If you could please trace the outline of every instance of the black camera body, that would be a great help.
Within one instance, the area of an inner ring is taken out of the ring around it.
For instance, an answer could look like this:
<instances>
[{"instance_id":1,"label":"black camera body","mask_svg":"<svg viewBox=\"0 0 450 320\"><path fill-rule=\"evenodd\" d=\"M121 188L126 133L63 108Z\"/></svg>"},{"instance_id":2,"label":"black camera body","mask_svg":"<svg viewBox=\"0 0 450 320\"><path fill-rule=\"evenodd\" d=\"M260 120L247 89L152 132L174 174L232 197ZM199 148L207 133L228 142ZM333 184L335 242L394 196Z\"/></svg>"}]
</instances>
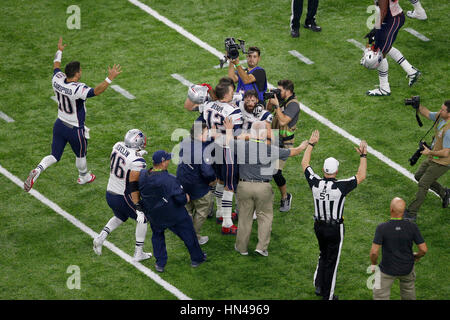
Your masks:
<instances>
[{"instance_id":1,"label":"black camera body","mask_svg":"<svg viewBox=\"0 0 450 320\"><path fill-rule=\"evenodd\" d=\"M238 38L239 44L237 44L235 38L229 37L231 38L226 38L224 44L225 44L226 56L224 59L219 59L220 63L220 68L222 68L225 63L227 59L227 58L233 60L238 58L239 56L239 50L242 50L243 53L246 54L245 47L245 41Z\"/></svg>"},{"instance_id":2,"label":"black camera body","mask_svg":"<svg viewBox=\"0 0 450 320\"><path fill-rule=\"evenodd\" d=\"M417 110L419 108L420 104L420 96L414 96L410 99L405 99L405 105L410 105L415 109Z\"/></svg>"},{"instance_id":3,"label":"black camera body","mask_svg":"<svg viewBox=\"0 0 450 320\"><path fill-rule=\"evenodd\" d=\"M419 142L419 147L416 151L411 157L409 160L411 166L413 166L415 165L422 154L420 153L424 150L424 146L425 146L429 149L431 149L431 148L426 142L422 141Z\"/></svg>"},{"instance_id":4,"label":"black camera body","mask_svg":"<svg viewBox=\"0 0 450 320\"><path fill-rule=\"evenodd\" d=\"M281 101L282 100L281 95L281 90L276 88L277 89L271 89L270 91L266 92L263 93L263 99L266 100L273 98L276 96L279 101Z\"/></svg>"}]
</instances>

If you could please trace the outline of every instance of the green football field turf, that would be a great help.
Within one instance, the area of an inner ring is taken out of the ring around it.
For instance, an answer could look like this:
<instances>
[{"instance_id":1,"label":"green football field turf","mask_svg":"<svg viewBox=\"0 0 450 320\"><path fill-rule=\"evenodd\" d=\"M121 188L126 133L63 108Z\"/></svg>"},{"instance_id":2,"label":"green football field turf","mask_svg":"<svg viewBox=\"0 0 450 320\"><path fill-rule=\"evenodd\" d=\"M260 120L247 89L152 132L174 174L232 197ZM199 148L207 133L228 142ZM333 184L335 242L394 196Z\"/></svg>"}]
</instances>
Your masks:
<instances>
[{"instance_id":1,"label":"green football field turf","mask_svg":"<svg viewBox=\"0 0 450 320\"><path fill-rule=\"evenodd\" d=\"M68 145L60 162L51 167L40 176L33 188L96 232L100 231L113 214L105 200L111 148L129 129L137 127L147 134L149 155L159 149L171 150L180 139L171 137L175 129L189 129L198 115L183 108L188 88L170 75L177 73L192 83L215 83L228 72L214 67L220 63L217 57L126 0L70 1L34 1L4 0L1 4L3 14L0 20L0 110L16 121L10 123L0 119L0 165L21 180L51 151L52 127L57 115L51 84L53 59L60 35L68 45L63 53L62 65L72 60L81 60L83 73L82 82L94 87L106 77L108 64L120 63L124 71L113 82L137 97L131 100L109 88L100 96L87 101L86 125L91 129L87 158L89 169L98 176L93 184L78 186L74 155ZM428 16L427 22L407 19L402 29L413 28L430 39L427 43L401 29L394 45L423 75L413 87L409 87L402 68L389 58L389 77L392 94L388 97L366 97L365 92L378 84L378 74L359 65L362 51L347 40L354 39L364 44L371 1L351 0L320 1L317 17L323 32L314 33L301 27L299 40L289 36L290 1L249 0L245 1L141 0L145 4L219 51L224 51L223 40L228 37L244 39L247 46L259 46L262 52L261 66L265 68L270 83L274 85L281 79L292 79L299 101L357 138L366 140L371 147L414 174L423 158L412 168L407 161L432 122L425 120L422 129L417 125L412 108L404 105L404 98L420 95L425 106L435 112L449 96L449 40L446 25L450 5L445 1L422 0ZM99 258L92 250L92 238L0 174L0 299L177 299L173 295L108 249ZM253 253L256 243L256 223L253 229L247 258L234 251L234 237L221 235L215 219L206 220L202 232L211 239L203 248L209 260L198 268L191 268L188 254L182 242L170 230L165 234L169 259L164 273L159 275L190 298L222 300L245 299L315 300L313 278L318 256L318 247L313 228L313 203L310 190L301 171L301 155L288 161L284 171L293 200L293 209L288 213L277 212L280 198L275 183L274 220L268 258ZM367 179L347 197L345 208L345 234L335 292L342 300L371 299L373 295L367 286L370 247L376 226L389 218L389 202L395 195L411 202L418 184L369 153ZM416 290L418 299L449 299L449 209L442 209L440 199L430 192L419 213L418 224L430 251L416 266ZM339 178L348 178L356 173L359 162L353 143L302 111L296 134L296 143L308 138L312 130L320 129L320 140L313 152L311 166L319 173L324 159L332 155L340 161ZM135 221L129 220L110 235L107 239L131 256L134 249ZM65 11L72 4L78 5L81 13L81 29L68 29L66 23L71 14ZM79 266L81 277L80 289L69 290L66 283L70 275L66 270L73 265ZM309 66L288 53L294 49L315 62ZM150 227L144 249L152 252ZM400 299L398 284L392 290L392 299ZM154 272L153 258L141 263ZM405 12L413 8L407 0L400 2ZM444 186L450 186L449 174L439 180ZM172 163L168 170L175 174L176 166Z\"/></svg>"}]
</instances>

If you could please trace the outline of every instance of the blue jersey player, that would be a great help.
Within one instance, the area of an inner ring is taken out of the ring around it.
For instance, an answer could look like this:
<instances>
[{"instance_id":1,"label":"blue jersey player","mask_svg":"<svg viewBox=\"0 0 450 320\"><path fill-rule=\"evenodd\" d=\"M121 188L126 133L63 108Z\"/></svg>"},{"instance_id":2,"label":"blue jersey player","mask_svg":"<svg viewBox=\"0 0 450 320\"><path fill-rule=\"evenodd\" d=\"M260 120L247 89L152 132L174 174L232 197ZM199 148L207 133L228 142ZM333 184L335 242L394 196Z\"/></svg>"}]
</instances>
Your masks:
<instances>
[{"instance_id":1,"label":"blue jersey player","mask_svg":"<svg viewBox=\"0 0 450 320\"><path fill-rule=\"evenodd\" d=\"M121 69L120 65L115 65L111 68L108 67L109 74L107 78L93 89L80 82L82 71L79 61L72 61L66 65L64 74L60 69L62 56L62 52L66 46L60 37L58 44L58 50L54 59L52 85L54 91L58 102L58 117L54 123L53 132L52 150L51 154L43 158L37 167L31 171L28 177L24 183L24 191L30 191L39 175L50 166L61 159L66 144L69 143L76 156L76 164L79 174L77 181L78 184L84 184L89 183L95 180L95 176L88 171L86 161L88 132L85 126L85 118L86 112L85 103L87 99L98 95L105 91L110 83L114 79L121 73Z\"/></svg>"},{"instance_id":2,"label":"blue jersey player","mask_svg":"<svg viewBox=\"0 0 450 320\"><path fill-rule=\"evenodd\" d=\"M414 67L407 61L399 50L392 46L400 29L403 25L405 21L405 17L402 9L399 4L399 0L374 0L377 7L377 15L374 29L365 36L369 39L369 42L372 46L365 49L363 57L361 60L361 64L370 69L377 69L379 77L379 87L365 93L370 96L389 96L391 92L388 77L388 64L386 56L389 56L401 66L406 71L409 86L413 85L422 73Z\"/></svg>"}]
</instances>

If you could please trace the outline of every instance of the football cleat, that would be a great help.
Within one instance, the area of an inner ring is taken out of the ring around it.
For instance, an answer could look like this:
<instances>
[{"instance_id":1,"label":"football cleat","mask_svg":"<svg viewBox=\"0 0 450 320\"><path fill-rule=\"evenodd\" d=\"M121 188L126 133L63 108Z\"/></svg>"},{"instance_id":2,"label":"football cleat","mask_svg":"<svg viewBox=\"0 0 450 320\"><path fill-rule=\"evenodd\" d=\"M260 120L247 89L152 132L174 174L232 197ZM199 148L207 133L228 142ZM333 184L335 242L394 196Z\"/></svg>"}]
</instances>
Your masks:
<instances>
[{"instance_id":1,"label":"football cleat","mask_svg":"<svg viewBox=\"0 0 450 320\"><path fill-rule=\"evenodd\" d=\"M34 179L38 173L39 172L35 169L33 169L30 173L25 182L24 183L24 190L27 192L29 192L33 186L34 184Z\"/></svg>"},{"instance_id":2,"label":"football cleat","mask_svg":"<svg viewBox=\"0 0 450 320\"><path fill-rule=\"evenodd\" d=\"M142 261L148 259L149 259L153 256L152 255L151 253L147 253L142 251L135 251L134 255L133 260L137 262Z\"/></svg>"},{"instance_id":3,"label":"football cleat","mask_svg":"<svg viewBox=\"0 0 450 320\"><path fill-rule=\"evenodd\" d=\"M417 69L413 67L412 68L417 71L411 75L407 75L406 77L408 78L408 85L411 87L418 79L421 75L421 72Z\"/></svg>"},{"instance_id":4,"label":"football cleat","mask_svg":"<svg viewBox=\"0 0 450 320\"><path fill-rule=\"evenodd\" d=\"M198 240L199 244L202 245L206 244L209 240L209 237L207 236L201 236Z\"/></svg>"},{"instance_id":5,"label":"football cleat","mask_svg":"<svg viewBox=\"0 0 450 320\"><path fill-rule=\"evenodd\" d=\"M101 241L99 237L95 237L93 241L93 248L94 252L98 255L102 255L102 249L103 241Z\"/></svg>"},{"instance_id":6,"label":"football cleat","mask_svg":"<svg viewBox=\"0 0 450 320\"><path fill-rule=\"evenodd\" d=\"M280 206L279 212L287 212L291 209L292 199L292 194L288 193L287 194L287 198L285 199L281 199Z\"/></svg>"},{"instance_id":7,"label":"football cleat","mask_svg":"<svg viewBox=\"0 0 450 320\"><path fill-rule=\"evenodd\" d=\"M255 249L255 253L256 252L261 255L266 257L268 256L268 252L267 250L263 250Z\"/></svg>"},{"instance_id":8,"label":"football cleat","mask_svg":"<svg viewBox=\"0 0 450 320\"><path fill-rule=\"evenodd\" d=\"M375 88L377 89L370 90L366 92L366 95L371 96L389 96L391 94L390 91L385 90L380 88Z\"/></svg>"},{"instance_id":9,"label":"football cleat","mask_svg":"<svg viewBox=\"0 0 450 320\"><path fill-rule=\"evenodd\" d=\"M421 20L426 20L427 18L427 16L425 10L415 10L411 11L407 11L407 13L406 15L410 18Z\"/></svg>"},{"instance_id":10,"label":"football cleat","mask_svg":"<svg viewBox=\"0 0 450 320\"><path fill-rule=\"evenodd\" d=\"M371 47L367 47L364 51L363 56L360 61L360 64L369 69L377 69L383 59L383 54L379 48L375 51L373 46Z\"/></svg>"},{"instance_id":11,"label":"football cleat","mask_svg":"<svg viewBox=\"0 0 450 320\"><path fill-rule=\"evenodd\" d=\"M83 177L81 176L78 177L77 182L77 183L81 185L93 182L96 178L96 176L90 172Z\"/></svg>"},{"instance_id":12,"label":"football cleat","mask_svg":"<svg viewBox=\"0 0 450 320\"><path fill-rule=\"evenodd\" d=\"M236 235L237 233L237 226L233 225L232 226L228 228L224 227L222 227L221 233L224 235Z\"/></svg>"}]
</instances>

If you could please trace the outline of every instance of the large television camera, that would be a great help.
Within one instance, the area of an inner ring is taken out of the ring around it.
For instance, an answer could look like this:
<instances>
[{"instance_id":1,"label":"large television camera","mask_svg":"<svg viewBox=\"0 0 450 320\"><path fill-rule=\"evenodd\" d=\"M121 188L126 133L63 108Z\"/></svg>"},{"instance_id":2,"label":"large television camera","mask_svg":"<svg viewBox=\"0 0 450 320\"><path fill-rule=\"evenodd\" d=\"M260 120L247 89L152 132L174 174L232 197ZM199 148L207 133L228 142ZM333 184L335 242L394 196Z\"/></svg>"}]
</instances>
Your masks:
<instances>
[{"instance_id":1,"label":"large television camera","mask_svg":"<svg viewBox=\"0 0 450 320\"><path fill-rule=\"evenodd\" d=\"M226 38L224 44L225 44L226 56L224 56L224 59L219 59L220 61L220 68L222 68L225 63L226 63L227 59L233 60L238 58L239 56L239 50L242 50L243 53L246 54L245 47L245 40L238 39L239 43L240 44L237 44L235 38Z\"/></svg>"}]
</instances>

